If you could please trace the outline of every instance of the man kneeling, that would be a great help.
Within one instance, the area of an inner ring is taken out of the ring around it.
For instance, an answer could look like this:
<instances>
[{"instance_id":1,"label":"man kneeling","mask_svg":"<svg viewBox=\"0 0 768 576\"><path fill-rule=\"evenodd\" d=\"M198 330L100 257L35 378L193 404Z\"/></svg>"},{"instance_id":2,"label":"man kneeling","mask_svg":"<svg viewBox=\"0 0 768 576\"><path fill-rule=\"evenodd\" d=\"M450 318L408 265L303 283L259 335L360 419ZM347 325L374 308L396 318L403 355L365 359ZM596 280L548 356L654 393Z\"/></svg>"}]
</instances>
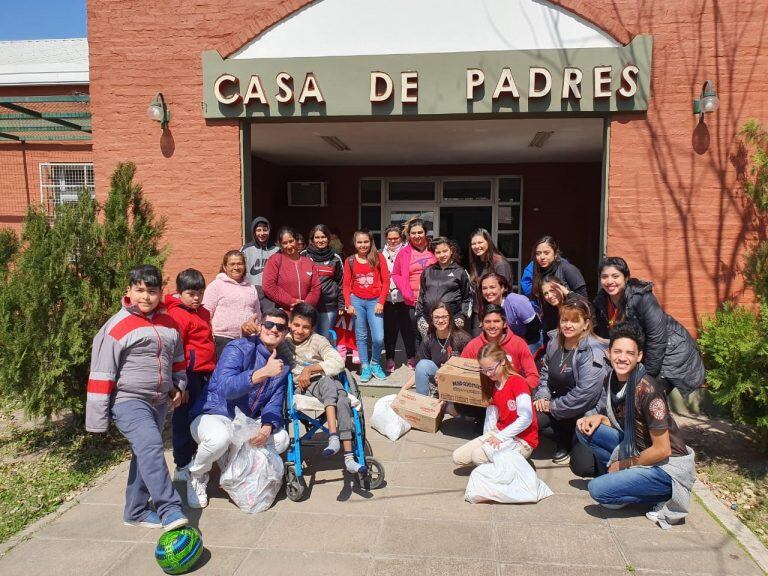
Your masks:
<instances>
[{"instance_id":1,"label":"man kneeling","mask_svg":"<svg viewBox=\"0 0 768 576\"><path fill-rule=\"evenodd\" d=\"M289 444L289 435L283 428L283 405L289 368L278 355L277 349L285 340L288 327L288 316L283 310L277 309L266 314L255 335L234 340L227 344L222 353L207 387L200 396L192 411L191 433L198 446L196 455L189 467L187 496L190 507L203 509L208 503L207 491L208 473L212 466L229 449L233 431L232 422L237 407L249 418L261 419L261 431L249 441L256 448L269 444L279 453L285 452Z\"/></svg>"},{"instance_id":2,"label":"man kneeling","mask_svg":"<svg viewBox=\"0 0 768 576\"><path fill-rule=\"evenodd\" d=\"M290 318L290 335L288 343L292 344L293 362L292 371L295 383L300 389L302 394L318 398L325 408L327 427L330 433L328 444L321 454L326 457L336 455L343 445L345 466L347 472L366 474L366 467L356 462L352 448L353 415L350 400L344 389L342 382L336 378L344 369L344 362L337 350L322 336L314 332L317 319L317 312L310 304L298 303L293 307Z\"/></svg>"},{"instance_id":3,"label":"man kneeling","mask_svg":"<svg viewBox=\"0 0 768 576\"><path fill-rule=\"evenodd\" d=\"M583 417L577 421L577 435L579 440L593 451L601 468L608 471L589 482L588 488L592 498L606 508L615 509L630 504L650 504L654 507L645 515L665 529L687 516L691 490L696 478L693 450L686 446L669 409L664 387L647 374L641 362L644 338L639 325L627 322L616 326L611 332L608 354L613 370L608 376L597 408L598 414Z\"/></svg>"}]
</instances>

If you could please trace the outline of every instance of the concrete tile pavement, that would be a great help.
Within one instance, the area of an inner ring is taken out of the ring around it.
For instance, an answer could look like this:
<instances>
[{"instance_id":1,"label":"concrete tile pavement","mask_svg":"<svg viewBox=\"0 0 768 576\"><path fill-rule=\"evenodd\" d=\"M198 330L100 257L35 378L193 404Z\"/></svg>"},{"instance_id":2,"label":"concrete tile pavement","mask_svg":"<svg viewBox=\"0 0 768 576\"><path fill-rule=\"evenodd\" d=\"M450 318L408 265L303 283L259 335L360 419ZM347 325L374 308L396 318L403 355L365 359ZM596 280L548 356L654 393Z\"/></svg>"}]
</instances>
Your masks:
<instances>
[{"instance_id":1,"label":"concrete tile pavement","mask_svg":"<svg viewBox=\"0 0 768 576\"><path fill-rule=\"evenodd\" d=\"M570 576L636 574L762 574L754 562L695 499L687 523L664 532L647 520L640 509L607 511L594 504L588 496L585 482L572 476L568 468L550 463L552 447L546 440L533 456L539 473L556 494L533 505L470 505L462 500L469 471L458 470L449 462L452 450L473 435L471 424L446 421L442 432L433 435L413 430L394 444L373 430L367 434L374 453L386 468L386 486L367 494L341 472L341 459L325 460L307 452L309 499L295 504L282 496L269 511L252 516L240 512L220 490L212 491L208 509L188 512L191 520L202 532L206 550L195 574L247 575L264 574L404 575L532 576L562 572ZM159 531L122 526L122 505L127 466L123 463L112 476L80 498L80 503L53 519L0 559L0 575L51 573L81 576L161 573L154 560L153 549ZM373 402L365 400L368 414ZM184 485L177 485L184 499Z\"/></svg>"}]
</instances>

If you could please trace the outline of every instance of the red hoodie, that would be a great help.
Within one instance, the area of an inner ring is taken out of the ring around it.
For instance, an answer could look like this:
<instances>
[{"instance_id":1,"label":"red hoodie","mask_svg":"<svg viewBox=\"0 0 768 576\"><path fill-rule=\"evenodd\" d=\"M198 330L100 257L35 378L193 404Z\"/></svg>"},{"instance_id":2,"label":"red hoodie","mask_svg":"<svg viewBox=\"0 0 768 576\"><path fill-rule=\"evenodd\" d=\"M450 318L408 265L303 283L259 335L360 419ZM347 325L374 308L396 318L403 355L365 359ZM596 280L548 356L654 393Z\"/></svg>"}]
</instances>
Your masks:
<instances>
[{"instance_id":1,"label":"red hoodie","mask_svg":"<svg viewBox=\"0 0 768 576\"><path fill-rule=\"evenodd\" d=\"M511 361L514 369L525 379L532 390L538 386L539 382L539 374L532 356L527 344L524 340L509 330L505 330L503 339L498 343L507 354ZM461 354L462 358L471 358L476 359L478 353L483 346L488 343L484 333L473 339L466 345Z\"/></svg>"},{"instance_id":2,"label":"red hoodie","mask_svg":"<svg viewBox=\"0 0 768 576\"><path fill-rule=\"evenodd\" d=\"M321 294L319 278L312 260L303 255L297 260L292 260L279 251L268 259L262 277L262 286L265 296L282 309L289 311L300 299L316 308Z\"/></svg>"},{"instance_id":3,"label":"red hoodie","mask_svg":"<svg viewBox=\"0 0 768 576\"><path fill-rule=\"evenodd\" d=\"M177 293L165 297L166 314L172 317L179 326L179 330L184 346L185 355L189 371L200 372L213 372L216 362L212 327L210 313L202 305L196 309L189 308L182 303Z\"/></svg>"}]
</instances>

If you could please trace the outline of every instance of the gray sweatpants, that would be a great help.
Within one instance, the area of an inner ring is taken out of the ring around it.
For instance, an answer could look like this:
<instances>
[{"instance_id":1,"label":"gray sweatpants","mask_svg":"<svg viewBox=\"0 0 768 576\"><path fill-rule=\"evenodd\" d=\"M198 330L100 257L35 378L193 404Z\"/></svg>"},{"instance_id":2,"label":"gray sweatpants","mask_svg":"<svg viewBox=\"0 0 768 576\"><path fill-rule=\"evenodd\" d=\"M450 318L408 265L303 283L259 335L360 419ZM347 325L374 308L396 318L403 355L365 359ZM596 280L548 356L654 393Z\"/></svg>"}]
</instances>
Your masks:
<instances>
[{"instance_id":1,"label":"gray sweatpants","mask_svg":"<svg viewBox=\"0 0 768 576\"><path fill-rule=\"evenodd\" d=\"M148 502L151 497L157 512L161 519L171 512L182 510L182 503L178 494L173 486L165 459L162 432L168 407L167 403L152 405L143 400L133 399L116 403L111 410L117 427L130 444L132 455L126 489L126 499L124 513L124 521L142 521L150 510Z\"/></svg>"},{"instance_id":2,"label":"gray sweatpants","mask_svg":"<svg viewBox=\"0 0 768 576\"><path fill-rule=\"evenodd\" d=\"M304 393L314 397L321 401L325 407L332 406L336 407L338 433L341 440L352 440L353 420L351 404L341 382L329 376L323 376L319 379L311 383Z\"/></svg>"}]
</instances>

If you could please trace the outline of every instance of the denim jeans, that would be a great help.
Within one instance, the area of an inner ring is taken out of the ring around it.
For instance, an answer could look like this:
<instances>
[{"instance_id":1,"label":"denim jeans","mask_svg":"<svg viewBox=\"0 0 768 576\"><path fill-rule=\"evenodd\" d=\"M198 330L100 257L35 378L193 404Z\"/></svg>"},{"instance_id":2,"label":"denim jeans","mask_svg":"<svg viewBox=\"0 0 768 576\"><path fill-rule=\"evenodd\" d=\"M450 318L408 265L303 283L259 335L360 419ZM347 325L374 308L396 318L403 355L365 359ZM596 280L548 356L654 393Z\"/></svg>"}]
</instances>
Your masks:
<instances>
[{"instance_id":1,"label":"denim jeans","mask_svg":"<svg viewBox=\"0 0 768 576\"><path fill-rule=\"evenodd\" d=\"M350 302L355 309L355 334L361 365L365 366L369 364L368 351L368 329L370 328L372 343L372 352L370 361L375 364L379 365L384 342L384 331L383 314L375 314L375 308L378 303L377 298L367 299L363 299L351 294Z\"/></svg>"},{"instance_id":2,"label":"denim jeans","mask_svg":"<svg viewBox=\"0 0 768 576\"><path fill-rule=\"evenodd\" d=\"M590 481L588 487L591 497L600 504L655 504L669 500L672 495L672 479L660 466L635 466L621 471L604 474ZM596 428L591 437L577 431L578 440L593 450L601 469L605 469L613 451L623 437L619 431L605 425L601 425Z\"/></svg>"},{"instance_id":3,"label":"denim jeans","mask_svg":"<svg viewBox=\"0 0 768 576\"><path fill-rule=\"evenodd\" d=\"M428 396L430 389L430 382L433 381L438 368L434 362L427 359L423 359L418 362L415 368L415 387L417 392L422 395Z\"/></svg>"},{"instance_id":4,"label":"denim jeans","mask_svg":"<svg viewBox=\"0 0 768 576\"><path fill-rule=\"evenodd\" d=\"M333 309L325 311L318 311L317 322L315 329L316 333L330 340L329 335L329 331L333 329L338 315L338 310Z\"/></svg>"}]
</instances>

